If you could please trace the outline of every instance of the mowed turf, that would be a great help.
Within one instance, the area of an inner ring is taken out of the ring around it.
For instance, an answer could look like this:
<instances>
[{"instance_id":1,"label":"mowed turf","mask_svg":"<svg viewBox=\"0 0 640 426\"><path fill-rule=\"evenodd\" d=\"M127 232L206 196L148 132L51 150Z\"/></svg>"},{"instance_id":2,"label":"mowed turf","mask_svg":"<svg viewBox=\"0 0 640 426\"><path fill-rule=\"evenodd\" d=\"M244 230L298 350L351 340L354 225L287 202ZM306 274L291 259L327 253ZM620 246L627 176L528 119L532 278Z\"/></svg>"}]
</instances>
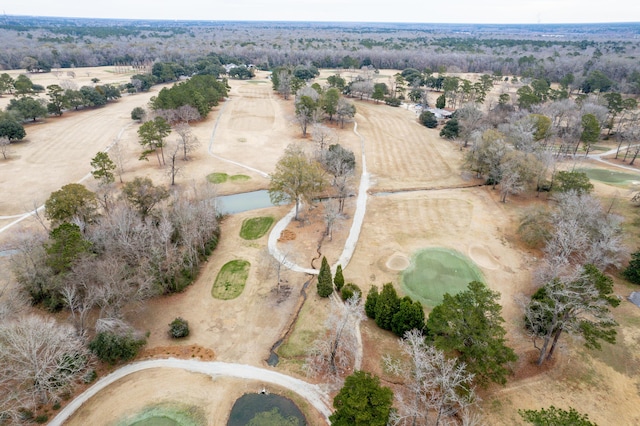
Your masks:
<instances>
[{"instance_id":1,"label":"mowed turf","mask_svg":"<svg viewBox=\"0 0 640 426\"><path fill-rule=\"evenodd\" d=\"M250 266L250 262L240 259L239 259L228 262L223 266L217 275L211 293L214 298L225 300L233 299L239 296L242 292L245 286L248 277Z\"/></svg>"},{"instance_id":2,"label":"mowed turf","mask_svg":"<svg viewBox=\"0 0 640 426\"><path fill-rule=\"evenodd\" d=\"M271 227L275 219L271 216L266 216L264 217L248 218L243 221L242 226L240 232L240 237L246 240L255 240L261 237L267 233Z\"/></svg>"},{"instance_id":3,"label":"mowed turf","mask_svg":"<svg viewBox=\"0 0 640 426\"><path fill-rule=\"evenodd\" d=\"M633 183L634 182L640 181L640 174L627 173L623 172L613 171L607 169L591 168L587 168L583 169L577 169L577 171L586 173L589 179L596 180L605 183L620 186L625 186Z\"/></svg>"},{"instance_id":4,"label":"mowed turf","mask_svg":"<svg viewBox=\"0 0 640 426\"><path fill-rule=\"evenodd\" d=\"M471 281L483 281L482 274L472 261L457 251L443 248L429 248L418 251L413 257L411 264L402 274L402 287L407 295L429 307L433 307L441 303L446 292L452 295L465 290Z\"/></svg>"}]
</instances>

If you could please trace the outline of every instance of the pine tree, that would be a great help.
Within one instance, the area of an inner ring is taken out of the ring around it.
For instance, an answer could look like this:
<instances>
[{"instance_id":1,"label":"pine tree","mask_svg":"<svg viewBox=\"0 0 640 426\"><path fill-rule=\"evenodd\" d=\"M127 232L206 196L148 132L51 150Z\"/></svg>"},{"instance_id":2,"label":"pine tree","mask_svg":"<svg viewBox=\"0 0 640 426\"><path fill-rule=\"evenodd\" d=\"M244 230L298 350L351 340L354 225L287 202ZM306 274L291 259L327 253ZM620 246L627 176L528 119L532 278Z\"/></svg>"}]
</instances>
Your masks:
<instances>
[{"instance_id":1,"label":"pine tree","mask_svg":"<svg viewBox=\"0 0 640 426\"><path fill-rule=\"evenodd\" d=\"M387 330L391 330L393 317L399 309L400 302L395 289L392 283L384 284L383 288L378 298L375 309L375 323L381 328Z\"/></svg>"},{"instance_id":2,"label":"pine tree","mask_svg":"<svg viewBox=\"0 0 640 426\"><path fill-rule=\"evenodd\" d=\"M329 297L333 291L333 281L330 268L328 262L323 255L321 267L319 272L317 286L318 295L322 297Z\"/></svg>"},{"instance_id":3,"label":"pine tree","mask_svg":"<svg viewBox=\"0 0 640 426\"><path fill-rule=\"evenodd\" d=\"M375 315L377 302L379 297L377 286L373 285L368 294L365 304L365 312L368 317L375 320Z\"/></svg>"},{"instance_id":4,"label":"pine tree","mask_svg":"<svg viewBox=\"0 0 640 426\"><path fill-rule=\"evenodd\" d=\"M336 272L333 280L334 284L335 287L337 291L341 291L341 290L345 283L344 277L342 271L342 266L338 265L336 269Z\"/></svg>"}]
</instances>

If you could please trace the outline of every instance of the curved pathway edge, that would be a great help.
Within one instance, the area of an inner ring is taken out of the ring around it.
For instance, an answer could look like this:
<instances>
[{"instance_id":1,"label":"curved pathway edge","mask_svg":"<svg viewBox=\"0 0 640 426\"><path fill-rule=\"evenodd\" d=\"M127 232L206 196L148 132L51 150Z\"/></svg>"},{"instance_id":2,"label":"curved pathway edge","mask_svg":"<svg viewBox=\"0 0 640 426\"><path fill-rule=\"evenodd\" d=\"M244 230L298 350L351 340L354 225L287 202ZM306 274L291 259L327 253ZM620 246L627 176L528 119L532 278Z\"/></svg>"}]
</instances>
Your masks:
<instances>
[{"instance_id":1,"label":"curved pathway edge","mask_svg":"<svg viewBox=\"0 0 640 426\"><path fill-rule=\"evenodd\" d=\"M195 360L185 360L171 358L137 362L123 367L111 373L100 380L62 409L48 425L53 426L61 426L88 400L106 387L129 375L140 371L157 368L174 368L209 375L213 377L222 376L259 381L283 387L292 391L303 397L328 420L331 410L328 395L319 386L270 370L247 365L219 362L207 362Z\"/></svg>"}]
</instances>

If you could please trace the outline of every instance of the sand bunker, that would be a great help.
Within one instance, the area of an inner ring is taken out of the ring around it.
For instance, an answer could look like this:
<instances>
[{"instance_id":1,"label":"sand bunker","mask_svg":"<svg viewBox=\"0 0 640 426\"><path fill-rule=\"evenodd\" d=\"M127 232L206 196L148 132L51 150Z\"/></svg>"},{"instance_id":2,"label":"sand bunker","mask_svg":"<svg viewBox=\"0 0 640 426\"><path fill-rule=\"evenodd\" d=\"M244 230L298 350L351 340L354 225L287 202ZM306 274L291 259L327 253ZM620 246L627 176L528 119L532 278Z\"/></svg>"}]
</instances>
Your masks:
<instances>
[{"instance_id":1,"label":"sand bunker","mask_svg":"<svg viewBox=\"0 0 640 426\"><path fill-rule=\"evenodd\" d=\"M410 259L405 255L398 253L396 253L389 257L386 263L386 267L391 270L398 271L402 271L410 266Z\"/></svg>"},{"instance_id":2,"label":"sand bunker","mask_svg":"<svg viewBox=\"0 0 640 426\"><path fill-rule=\"evenodd\" d=\"M499 268L500 266L499 262L495 258L485 247L477 245L469 247L469 255L472 260L477 264L483 268L494 270Z\"/></svg>"}]
</instances>

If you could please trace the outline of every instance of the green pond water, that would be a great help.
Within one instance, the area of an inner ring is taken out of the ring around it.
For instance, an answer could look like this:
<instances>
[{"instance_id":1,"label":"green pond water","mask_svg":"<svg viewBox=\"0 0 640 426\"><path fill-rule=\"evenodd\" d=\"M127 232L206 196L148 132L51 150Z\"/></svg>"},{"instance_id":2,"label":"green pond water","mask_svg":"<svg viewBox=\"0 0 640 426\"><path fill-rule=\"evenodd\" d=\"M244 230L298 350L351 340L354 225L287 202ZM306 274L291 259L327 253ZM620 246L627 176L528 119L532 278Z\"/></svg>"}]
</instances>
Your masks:
<instances>
[{"instance_id":1,"label":"green pond water","mask_svg":"<svg viewBox=\"0 0 640 426\"><path fill-rule=\"evenodd\" d=\"M245 394L236 401L233 406L228 421L227 426L245 426L249 424L257 426L267 425L296 426L302 426L306 425L306 418L294 402L287 398L274 394Z\"/></svg>"},{"instance_id":2,"label":"green pond water","mask_svg":"<svg viewBox=\"0 0 640 426\"><path fill-rule=\"evenodd\" d=\"M590 179L613 185L626 186L632 184L632 182L636 182L640 181L640 174L629 173L595 168L581 168L576 170L577 171L585 173Z\"/></svg>"},{"instance_id":3,"label":"green pond water","mask_svg":"<svg viewBox=\"0 0 640 426\"><path fill-rule=\"evenodd\" d=\"M180 423L168 417L160 416L155 416L133 423L129 426L181 426Z\"/></svg>"},{"instance_id":4,"label":"green pond water","mask_svg":"<svg viewBox=\"0 0 640 426\"><path fill-rule=\"evenodd\" d=\"M468 284L472 281L484 281L482 273L472 260L457 251L443 248L430 248L421 250L414 254L409 267L402 272L402 287L405 293L415 300L419 300L424 306L433 307L441 303L445 293L456 294L467 289Z\"/></svg>"}]
</instances>

